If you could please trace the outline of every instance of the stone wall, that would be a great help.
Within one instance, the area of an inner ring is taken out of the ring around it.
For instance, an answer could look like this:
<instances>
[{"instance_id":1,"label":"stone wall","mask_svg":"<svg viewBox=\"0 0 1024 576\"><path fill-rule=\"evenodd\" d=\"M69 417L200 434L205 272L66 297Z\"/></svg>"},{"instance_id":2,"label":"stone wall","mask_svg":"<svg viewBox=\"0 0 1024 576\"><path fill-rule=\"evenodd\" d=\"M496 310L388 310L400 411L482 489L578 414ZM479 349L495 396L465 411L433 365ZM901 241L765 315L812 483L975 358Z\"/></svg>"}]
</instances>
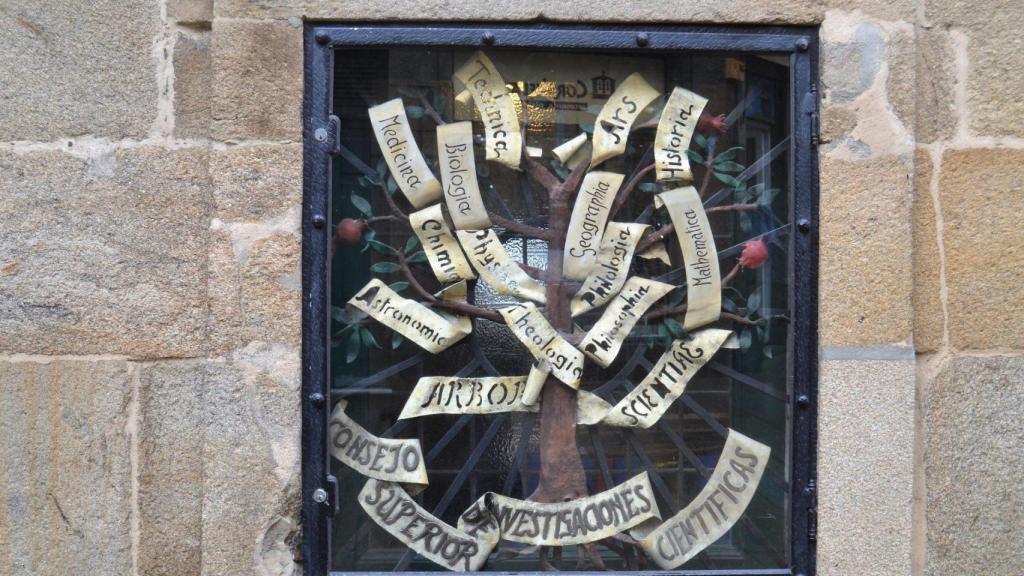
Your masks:
<instances>
[{"instance_id":1,"label":"stone wall","mask_svg":"<svg viewBox=\"0 0 1024 576\"><path fill-rule=\"evenodd\" d=\"M674 0L633 4L493 0L489 2L241 0L97 0L72 6L53 0L11 0L0 11L0 364L0 573L21 576L75 572L101 575L298 575L300 267L302 29L304 20L506 20L767 23L821 25L821 318L819 574L1020 574L1024 563L1015 545L1024 539L1024 507L1012 479L1024 465L1024 342L1021 270L1024 252L1024 99L1020 98L1024 52L1014 26L1019 4L1010 0L852 0Z\"/></svg>"}]
</instances>

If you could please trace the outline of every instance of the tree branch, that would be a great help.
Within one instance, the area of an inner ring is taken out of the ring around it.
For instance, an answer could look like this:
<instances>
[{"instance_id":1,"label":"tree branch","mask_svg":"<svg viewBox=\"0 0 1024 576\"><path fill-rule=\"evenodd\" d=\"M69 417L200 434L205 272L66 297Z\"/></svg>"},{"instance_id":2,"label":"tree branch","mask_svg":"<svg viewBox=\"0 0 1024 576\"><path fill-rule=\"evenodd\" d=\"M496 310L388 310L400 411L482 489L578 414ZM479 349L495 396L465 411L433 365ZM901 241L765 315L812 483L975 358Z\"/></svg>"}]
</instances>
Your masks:
<instances>
[{"instance_id":1,"label":"tree branch","mask_svg":"<svg viewBox=\"0 0 1024 576\"><path fill-rule=\"evenodd\" d=\"M521 223L514 220L508 219L496 214L489 213L488 215L493 223L509 231L526 237L547 240L551 240L552 234L545 228L537 227Z\"/></svg>"},{"instance_id":2,"label":"tree branch","mask_svg":"<svg viewBox=\"0 0 1024 576\"><path fill-rule=\"evenodd\" d=\"M539 162L529 156L524 151L521 162L521 166L530 177L544 188L550 195L561 185L561 181L549 170Z\"/></svg>"},{"instance_id":3,"label":"tree branch","mask_svg":"<svg viewBox=\"0 0 1024 576\"><path fill-rule=\"evenodd\" d=\"M421 105L429 116L435 121L437 125L443 125L447 123L428 100L425 93L421 91L419 95L419 98Z\"/></svg>"},{"instance_id":4,"label":"tree branch","mask_svg":"<svg viewBox=\"0 0 1024 576\"><path fill-rule=\"evenodd\" d=\"M653 162L636 171L619 194L609 213L609 220L613 220L618 213L628 200L632 192L639 184L641 180L653 170L656 168Z\"/></svg>"},{"instance_id":5,"label":"tree branch","mask_svg":"<svg viewBox=\"0 0 1024 576\"><path fill-rule=\"evenodd\" d=\"M565 198L571 200L576 193L580 185L582 179L589 167L589 163L585 162L581 162L573 170L563 183L554 191L553 195L560 195Z\"/></svg>"},{"instance_id":6,"label":"tree branch","mask_svg":"<svg viewBox=\"0 0 1024 576\"><path fill-rule=\"evenodd\" d=\"M463 302L452 301L439 299L424 288L413 273L405 256L401 251L396 251L400 267L407 281L418 294L427 301L425 305L435 308L442 308L461 315L490 320L499 323L504 323L503 318L498 312Z\"/></svg>"}]
</instances>

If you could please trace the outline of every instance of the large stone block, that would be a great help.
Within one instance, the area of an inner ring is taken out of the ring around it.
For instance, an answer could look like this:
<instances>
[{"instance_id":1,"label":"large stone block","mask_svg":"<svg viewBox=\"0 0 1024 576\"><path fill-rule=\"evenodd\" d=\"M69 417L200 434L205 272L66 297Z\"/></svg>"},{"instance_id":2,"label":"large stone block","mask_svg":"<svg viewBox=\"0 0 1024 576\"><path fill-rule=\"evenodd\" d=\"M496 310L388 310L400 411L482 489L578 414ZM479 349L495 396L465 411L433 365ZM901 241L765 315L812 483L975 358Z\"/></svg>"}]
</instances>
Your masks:
<instances>
[{"instance_id":1,"label":"large stone block","mask_svg":"<svg viewBox=\"0 0 1024 576\"><path fill-rule=\"evenodd\" d=\"M132 1L100 0L76 4L73 10L62 0L7 0L0 11L0 53L4 56L0 69L0 140L52 141L58 138L90 134L115 139L145 137L157 114L157 81L153 45L161 25L157 0Z\"/></svg>"},{"instance_id":2,"label":"large stone block","mask_svg":"<svg viewBox=\"0 0 1024 576\"><path fill-rule=\"evenodd\" d=\"M210 343L213 350L228 351L254 341L275 342L298 346L301 333L301 247L298 236L292 229L297 227L298 208L275 220L259 223L225 224L215 220L214 240L210 248L210 267L219 271L210 277L209 287L211 320Z\"/></svg>"},{"instance_id":3,"label":"large stone block","mask_svg":"<svg viewBox=\"0 0 1024 576\"><path fill-rule=\"evenodd\" d=\"M888 156L869 160L851 162L823 157L821 161L820 308L820 336L823 345L867 345L909 341L912 332L911 285L912 280L911 251L911 167L906 157Z\"/></svg>"},{"instance_id":4,"label":"large stone block","mask_svg":"<svg viewBox=\"0 0 1024 576\"><path fill-rule=\"evenodd\" d=\"M139 357L195 356L204 349L206 321L206 258L210 208L205 152L197 149L170 150L153 147L114 150L92 142L94 148L84 157L58 152L0 155L0 189L4 189L4 200L0 205L0 259L0 351L55 354L124 354Z\"/></svg>"},{"instance_id":5,"label":"large stone block","mask_svg":"<svg viewBox=\"0 0 1024 576\"><path fill-rule=\"evenodd\" d=\"M821 80L823 88L823 136L828 145L824 148L832 157L861 159L874 156L908 154L913 146L915 65L913 27L907 23L890 23L867 20L859 13L829 12L821 30Z\"/></svg>"},{"instance_id":6,"label":"large stone block","mask_svg":"<svg viewBox=\"0 0 1024 576\"><path fill-rule=\"evenodd\" d=\"M943 155L939 185L942 208L948 301L950 342L957 349L1024 348L1024 305L1024 284L1020 280L1024 264L1024 228L1020 225L1024 212L1024 151L1003 149L949 150Z\"/></svg>"},{"instance_id":7,"label":"large stone block","mask_svg":"<svg viewBox=\"0 0 1024 576\"><path fill-rule=\"evenodd\" d=\"M819 526L818 549L818 574L825 576L869 575L881 576L911 573L911 510L914 469L914 439L915 377L913 356L908 352L905 360L825 360L821 363L819 391L820 435L818 453L818 510Z\"/></svg>"},{"instance_id":8,"label":"large stone block","mask_svg":"<svg viewBox=\"0 0 1024 576\"><path fill-rule=\"evenodd\" d=\"M176 137L183 139L209 137L211 118L211 108L212 72L210 58L210 32L196 32L194 33L179 33L176 38L174 49L173 67L174 71L174 132Z\"/></svg>"},{"instance_id":9,"label":"large stone block","mask_svg":"<svg viewBox=\"0 0 1024 576\"><path fill-rule=\"evenodd\" d=\"M207 422L204 451L203 568L205 574L230 575L266 574L273 576L289 576L300 571L293 560L299 553L298 525L300 484L300 362L298 349L277 345L254 343L234 353L223 362L209 362L204 398Z\"/></svg>"},{"instance_id":10,"label":"large stone block","mask_svg":"<svg viewBox=\"0 0 1024 576\"><path fill-rule=\"evenodd\" d=\"M234 146L211 152L210 167L217 218L231 222L238 221L259 220L274 217L288 210L301 206L302 192L302 146L297 144Z\"/></svg>"},{"instance_id":11,"label":"large stone block","mask_svg":"<svg viewBox=\"0 0 1024 576\"><path fill-rule=\"evenodd\" d=\"M204 415L203 404L205 365L204 361L182 360L138 364L136 368L139 372L138 511L139 515L138 564L139 573L148 576L198 576L201 572L202 515Z\"/></svg>"},{"instance_id":12,"label":"large stone block","mask_svg":"<svg viewBox=\"0 0 1024 576\"><path fill-rule=\"evenodd\" d=\"M1021 407L1024 403L1024 357L966 357L954 355L948 359L931 385L927 411L926 469L927 495L927 539L926 572L927 576L941 576L982 573L992 576L1016 576L1024 573L1024 558L1019 551L1024 537L1024 499L1019 478L1024 466L1024 421L1021 417Z\"/></svg>"},{"instance_id":13,"label":"large stone block","mask_svg":"<svg viewBox=\"0 0 1024 576\"><path fill-rule=\"evenodd\" d=\"M924 6L927 23L934 27L954 28L966 35L967 78L966 83L969 113L969 128L975 135L1024 137L1024 100L1018 96L1024 91L1024 39L1020 34L1020 3L1016 0L978 0L967 2L960 0L929 0Z\"/></svg>"},{"instance_id":14,"label":"large stone block","mask_svg":"<svg viewBox=\"0 0 1024 576\"><path fill-rule=\"evenodd\" d=\"M0 521L0 573L12 576L80 574L119 576L132 573L131 499L132 473L131 457L132 393L132 372L123 360L5 360L0 361Z\"/></svg>"},{"instance_id":15,"label":"large stone block","mask_svg":"<svg viewBox=\"0 0 1024 576\"><path fill-rule=\"evenodd\" d=\"M362 2L355 0L305 0L304 15L311 18L343 18L355 20L546 20L571 22L588 21L613 21L685 23L765 23L810 24L820 22L825 13L820 0L781 0L769 3L750 0L672 0L659 3L631 3L628 7L606 0L590 2L555 2L548 0L495 0L488 2L468 2L454 3L441 0L398 0L391 2ZM260 4L277 9L288 0L261 0ZM229 0L230 5L242 5L242 0ZM245 15L255 16L250 9ZM218 16L221 4L218 0Z\"/></svg>"},{"instance_id":16,"label":"large stone block","mask_svg":"<svg viewBox=\"0 0 1024 576\"><path fill-rule=\"evenodd\" d=\"M183 24L201 24L211 22L213 15L213 10L214 0L166 0L166 10L168 16Z\"/></svg>"},{"instance_id":17,"label":"large stone block","mask_svg":"<svg viewBox=\"0 0 1024 576\"><path fill-rule=\"evenodd\" d=\"M943 343L945 319L941 296L941 263L939 253L939 241L936 220L936 207L931 191L933 176L933 164L927 151L919 151L915 157L915 193L913 207L913 281L914 345L917 352L930 352L938 350Z\"/></svg>"},{"instance_id":18,"label":"large stone block","mask_svg":"<svg viewBox=\"0 0 1024 576\"><path fill-rule=\"evenodd\" d=\"M224 141L236 141L252 139L281 140L300 140L302 132L303 58L303 29L300 21L266 21L215 19L213 26L213 54L214 76L212 133L214 138Z\"/></svg>"},{"instance_id":19,"label":"large stone block","mask_svg":"<svg viewBox=\"0 0 1024 576\"><path fill-rule=\"evenodd\" d=\"M955 86L956 82L956 58L951 34L944 30L920 28L917 33L916 68L916 138L919 143L929 143L952 138L956 132L960 112L956 108Z\"/></svg>"}]
</instances>

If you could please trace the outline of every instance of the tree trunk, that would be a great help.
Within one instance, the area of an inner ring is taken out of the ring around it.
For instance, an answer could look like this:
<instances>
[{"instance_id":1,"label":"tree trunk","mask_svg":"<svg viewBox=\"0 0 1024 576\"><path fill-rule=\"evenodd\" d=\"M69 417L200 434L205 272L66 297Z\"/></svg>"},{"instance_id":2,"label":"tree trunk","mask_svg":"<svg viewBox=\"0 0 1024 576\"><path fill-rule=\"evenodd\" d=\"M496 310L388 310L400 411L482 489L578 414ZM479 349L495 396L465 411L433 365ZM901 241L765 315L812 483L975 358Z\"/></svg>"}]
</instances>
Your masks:
<instances>
[{"instance_id":1,"label":"tree trunk","mask_svg":"<svg viewBox=\"0 0 1024 576\"><path fill-rule=\"evenodd\" d=\"M586 480L576 440L576 422L577 392L550 375L544 385L541 399L539 448L540 454L540 472L539 485L529 499L541 502L559 502L587 495ZM554 329L564 332L572 332L572 323L570 301L571 294L562 279L563 249L570 215L568 191L559 189L552 195L549 216L549 228L554 234L548 245L546 303L545 316Z\"/></svg>"}]
</instances>

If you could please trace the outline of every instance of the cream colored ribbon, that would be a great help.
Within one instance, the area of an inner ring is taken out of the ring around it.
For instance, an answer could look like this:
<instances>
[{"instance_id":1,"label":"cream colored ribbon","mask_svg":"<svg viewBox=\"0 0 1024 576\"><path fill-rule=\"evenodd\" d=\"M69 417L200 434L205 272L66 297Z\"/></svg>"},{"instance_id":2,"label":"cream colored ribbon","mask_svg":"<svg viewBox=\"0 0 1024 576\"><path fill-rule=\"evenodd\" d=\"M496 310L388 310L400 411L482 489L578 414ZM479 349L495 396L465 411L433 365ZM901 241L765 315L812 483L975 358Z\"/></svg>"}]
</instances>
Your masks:
<instances>
[{"instance_id":1,"label":"cream colored ribbon","mask_svg":"<svg viewBox=\"0 0 1024 576\"><path fill-rule=\"evenodd\" d=\"M628 279L625 285L608 306L600 318L588 332L579 346L585 354L603 367L609 366L618 354L625 339L644 313L657 301L672 290L675 286L653 280L634 276Z\"/></svg>"},{"instance_id":2,"label":"cream colored ribbon","mask_svg":"<svg viewBox=\"0 0 1024 576\"><path fill-rule=\"evenodd\" d=\"M482 568L498 541L496 531L487 532L480 527L471 535L447 524L424 509L398 484L369 479L364 485L358 496L358 502L370 518L391 535L419 554L445 568L456 572L476 571Z\"/></svg>"},{"instance_id":3,"label":"cream colored ribbon","mask_svg":"<svg viewBox=\"0 0 1024 576\"><path fill-rule=\"evenodd\" d=\"M442 194L442 187L431 171L423 157L412 133L402 100L397 98L368 109L374 133L385 160L399 188L414 207L421 208L440 199Z\"/></svg>"},{"instance_id":4,"label":"cream colored ribbon","mask_svg":"<svg viewBox=\"0 0 1024 576\"><path fill-rule=\"evenodd\" d=\"M455 78L470 91L484 126L485 136L486 159L497 162L518 170L520 165L523 143L518 119L512 97L507 91L505 82L489 58L482 51L478 51L454 73Z\"/></svg>"},{"instance_id":5,"label":"cream colored ribbon","mask_svg":"<svg viewBox=\"0 0 1024 576\"><path fill-rule=\"evenodd\" d=\"M392 330L401 334L429 352L436 354L446 349L466 336L471 330L471 324L459 322L444 317L413 300L403 298L378 279L371 279L358 293L349 300L348 304L366 313Z\"/></svg>"},{"instance_id":6,"label":"cream colored ribbon","mask_svg":"<svg viewBox=\"0 0 1024 576\"><path fill-rule=\"evenodd\" d=\"M486 493L463 514L459 521L459 529L470 536L480 533L490 536L497 534L501 540L538 545L564 546L598 541L631 529L651 520L660 520L660 514L647 473L643 472L619 485L594 495L565 502L545 503L520 500L494 493Z\"/></svg>"},{"instance_id":7,"label":"cream colored ribbon","mask_svg":"<svg viewBox=\"0 0 1024 576\"><path fill-rule=\"evenodd\" d=\"M475 270L487 284L499 294L508 295L541 303L546 302L545 289L542 284L529 276L508 253L492 229L473 231L457 230L456 234L464 250Z\"/></svg>"},{"instance_id":8,"label":"cream colored ribbon","mask_svg":"<svg viewBox=\"0 0 1024 576\"><path fill-rule=\"evenodd\" d=\"M584 178L577 196L567 231L563 262L563 277L573 280L584 280L596 264L601 243L610 209L624 177L622 174L600 171L589 172Z\"/></svg>"},{"instance_id":9,"label":"cream colored ribbon","mask_svg":"<svg viewBox=\"0 0 1024 576\"><path fill-rule=\"evenodd\" d=\"M622 154L625 150L628 136L634 122L639 115L660 94L638 73L633 73L619 85L602 108L594 124L593 140L593 153L590 166L596 166L609 159Z\"/></svg>"},{"instance_id":10,"label":"cream colored ribbon","mask_svg":"<svg viewBox=\"0 0 1024 576\"><path fill-rule=\"evenodd\" d=\"M677 86L669 97L660 117L655 137L654 152L656 171L656 179L661 182L674 181L688 182L693 179L688 157L686 153L699 118L707 102L706 98Z\"/></svg>"},{"instance_id":11,"label":"cream colored ribbon","mask_svg":"<svg viewBox=\"0 0 1024 576\"><path fill-rule=\"evenodd\" d=\"M579 388L584 362L584 354L565 340L548 322L540 311L534 304L528 302L500 309L500 313L513 333L529 350L538 361L546 361L550 367L550 371L556 378L572 388Z\"/></svg>"},{"instance_id":12,"label":"cream colored ribbon","mask_svg":"<svg viewBox=\"0 0 1024 576\"><path fill-rule=\"evenodd\" d=\"M409 218L413 231L419 239L436 278L442 284L462 280L469 280L477 278L447 223L440 204L436 204L427 208L410 214Z\"/></svg>"},{"instance_id":13,"label":"cream colored ribbon","mask_svg":"<svg viewBox=\"0 0 1024 576\"><path fill-rule=\"evenodd\" d=\"M585 131L578 135L554 148L552 152L559 160L564 165L588 142L588 135Z\"/></svg>"},{"instance_id":14,"label":"cream colored ribbon","mask_svg":"<svg viewBox=\"0 0 1024 576\"><path fill-rule=\"evenodd\" d=\"M720 348L735 347L732 331L717 329L706 329L697 332L687 339L675 340L659 359L653 368L636 387L599 418L600 423L613 426L648 429L660 420L675 401L683 394L688 383L699 370L710 361Z\"/></svg>"},{"instance_id":15,"label":"cream colored ribbon","mask_svg":"<svg viewBox=\"0 0 1024 576\"><path fill-rule=\"evenodd\" d=\"M437 127L437 140L439 161L444 191L445 202L456 229L485 229L492 226L482 199L477 179L473 149L472 123L467 121L441 125Z\"/></svg>"},{"instance_id":16,"label":"cream colored ribbon","mask_svg":"<svg viewBox=\"0 0 1024 576\"><path fill-rule=\"evenodd\" d=\"M347 402L343 400L338 402L331 415L328 426L329 450L332 456L367 477L395 482L425 486L429 483L419 439L396 439L380 438L370 433L345 414Z\"/></svg>"},{"instance_id":17,"label":"cream colored ribbon","mask_svg":"<svg viewBox=\"0 0 1024 576\"><path fill-rule=\"evenodd\" d=\"M574 317L605 304L618 294L626 280L635 249L643 234L649 226L644 224L609 222L606 227L598 254L596 264L584 281L582 287L571 299L571 312Z\"/></svg>"},{"instance_id":18,"label":"cream colored ribbon","mask_svg":"<svg viewBox=\"0 0 1024 576\"><path fill-rule=\"evenodd\" d=\"M647 260L657 260L666 265L671 265L671 260L667 250L664 244L659 242L652 245L642 253L638 254L638 257Z\"/></svg>"},{"instance_id":19,"label":"cream colored ribbon","mask_svg":"<svg viewBox=\"0 0 1024 576\"><path fill-rule=\"evenodd\" d=\"M431 415L494 414L513 412L539 412L540 403L527 404L523 398L528 386L529 376L469 377L420 377L410 394L398 419L408 419ZM595 424L595 415L606 413L611 406L592 393L580 390L577 394L577 423L583 425Z\"/></svg>"},{"instance_id":20,"label":"cream colored ribbon","mask_svg":"<svg viewBox=\"0 0 1024 576\"><path fill-rule=\"evenodd\" d=\"M683 257L688 289L687 294L687 308L683 326L686 331L718 321L721 311L721 280L717 252L712 231L700 198L695 188L688 186L658 194L655 198L656 207L666 207L675 229L676 235Z\"/></svg>"},{"instance_id":21,"label":"cream colored ribbon","mask_svg":"<svg viewBox=\"0 0 1024 576\"><path fill-rule=\"evenodd\" d=\"M642 539L640 544L648 556L662 569L669 570L679 567L720 538L741 518L754 496L770 457L770 448L735 431L730 429L723 451L709 480L696 498L677 514L668 519Z\"/></svg>"}]
</instances>

